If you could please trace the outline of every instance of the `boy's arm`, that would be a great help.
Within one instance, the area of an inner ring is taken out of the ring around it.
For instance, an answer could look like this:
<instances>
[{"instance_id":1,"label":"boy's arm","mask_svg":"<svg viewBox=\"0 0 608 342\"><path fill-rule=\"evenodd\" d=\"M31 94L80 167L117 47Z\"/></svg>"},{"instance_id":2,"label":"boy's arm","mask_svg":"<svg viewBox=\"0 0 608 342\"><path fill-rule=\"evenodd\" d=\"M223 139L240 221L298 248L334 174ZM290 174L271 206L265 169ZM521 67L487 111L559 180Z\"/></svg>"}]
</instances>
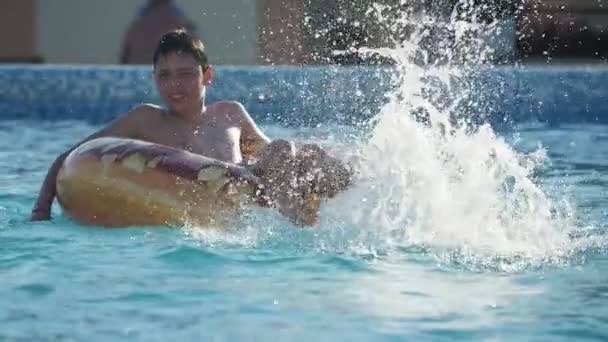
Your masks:
<instances>
[{"instance_id":1,"label":"boy's arm","mask_svg":"<svg viewBox=\"0 0 608 342\"><path fill-rule=\"evenodd\" d=\"M235 106L234 110L238 113L238 118L241 130L240 145L241 152L244 160L253 159L260 149L267 145L271 140L264 134L244 107L243 105L237 102L231 102L232 106Z\"/></svg>"},{"instance_id":2,"label":"boy's arm","mask_svg":"<svg viewBox=\"0 0 608 342\"><path fill-rule=\"evenodd\" d=\"M99 137L108 136L136 137L137 133L136 128L137 114L143 110L139 107L126 114L105 127L87 137L57 157L49 169L41 187L39 194L31 213L30 220L49 220L53 201L56 195L56 179L63 162L70 152L85 142Z\"/></svg>"}]
</instances>

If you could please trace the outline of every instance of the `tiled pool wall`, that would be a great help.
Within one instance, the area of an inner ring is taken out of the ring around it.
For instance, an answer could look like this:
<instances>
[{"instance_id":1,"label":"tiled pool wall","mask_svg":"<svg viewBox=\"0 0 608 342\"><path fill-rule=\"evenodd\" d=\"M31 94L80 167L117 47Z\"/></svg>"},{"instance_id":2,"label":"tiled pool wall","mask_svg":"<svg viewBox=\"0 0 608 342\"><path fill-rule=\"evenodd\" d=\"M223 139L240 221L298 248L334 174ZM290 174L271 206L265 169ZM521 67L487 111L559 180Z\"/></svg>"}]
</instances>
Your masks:
<instances>
[{"instance_id":1,"label":"tiled pool wall","mask_svg":"<svg viewBox=\"0 0 608 342\"><path fill-rule=\"evenodd\" d=\"M355 124L367 121L378 112L396 84L396 72L390 67L374 67L366 66L344 67L329 66L309 67L280 66L276 67L224 67L215 67L215 76L207 97L209 101L229 99L241 101L257 120L264 122L278 122L285 125L316 125L326 123ZM466 95L459 103L457 113L486 118L497 126L538 120L550 124L573 123L608 123L608 116L604 113L608 108L608 68L578 67L501 67L481 69L467 77L459 86L442 90L438 87L437 103L446 102L460 93L459 88L467 88ZM71 66L51 65L35 66L0 66L0 119L64 120L81 119L96 123L106 122L139 103L147 102L160 103L149 67L99 66Z\"/></svg>"}]
</instances>

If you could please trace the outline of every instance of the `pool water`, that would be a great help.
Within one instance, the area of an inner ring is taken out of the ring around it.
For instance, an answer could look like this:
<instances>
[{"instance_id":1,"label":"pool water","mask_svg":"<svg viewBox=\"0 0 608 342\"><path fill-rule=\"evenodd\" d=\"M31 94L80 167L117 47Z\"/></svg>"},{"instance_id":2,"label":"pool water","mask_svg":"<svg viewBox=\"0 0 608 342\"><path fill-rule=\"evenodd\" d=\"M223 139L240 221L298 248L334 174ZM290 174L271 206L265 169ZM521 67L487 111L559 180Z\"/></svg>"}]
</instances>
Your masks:
<instances>
[{"instance_id":1,"label":"pool water","mask_svg":"<svg viewBox=\"0 0 608 342\"><path fill-rule=\"evenodd\" d=\"M109 230L79 226L63 216L55 206L53 222L28 222L27 218L46 170L55 156L98 127L81 121L51 121L5 120L0 122L0 193L0 340L227 340L498 340L608 340L608 257L606 240L608 176L608 126L589 124L552 126L526 125L497 134L513 149L527 153L543 146L548 159L531 178L556 203L566 201L571 207L562 221L568 228L545 226L540 230L521 228L515 240L526 242L505 251L501 240L488 239L481 228L460 228L466 239L454 241L443 227L438 227L429 235L408 235L408 225L399 225L383 230L356 215L378 215L363 208L375 206L356 189L327 204L321 226L314 229L296 229L271 210L253 211L240 226L222 230L187 227L180 229L149 227ZM317 130L264 127L273 138L281 137L318 140L337 151L351 144L352 134L339 127L330 127L324 135ZM537 239L559 240L558 248L541 247ZM525 252L526 245L537 249L533 258ZM437 198L444 212L451 209ZM460 227L459 217L453 217L453 225Z\"/></svg>"}]
</instances>

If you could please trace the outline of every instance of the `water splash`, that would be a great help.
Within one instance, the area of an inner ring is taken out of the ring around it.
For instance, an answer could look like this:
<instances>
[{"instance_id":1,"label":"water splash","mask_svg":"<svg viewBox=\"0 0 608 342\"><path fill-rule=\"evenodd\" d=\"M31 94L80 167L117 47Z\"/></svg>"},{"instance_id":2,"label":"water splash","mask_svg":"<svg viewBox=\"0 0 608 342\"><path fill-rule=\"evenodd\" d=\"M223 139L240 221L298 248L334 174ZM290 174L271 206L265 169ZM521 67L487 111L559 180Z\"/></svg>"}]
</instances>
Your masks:
<instances>
[{"instance_id":1,"label":"water splash","mask_svg":"<svg viewBox=\"0 0 608 342\"><path fill-rule=\"evenodd\" d=\"M500 28L495 22L479 20L472 1L463 0L443 20L408 9L397 13L392 7L372 6L369 11L390 34L386 48L358 50L363 53L381 54L395 61L396 89L390 100L370 123L367 137L356 147L359 172L357 186L326 204L323 209L321 226L313 230L297 230L278 215L257 211L243 227L233 232L218 231L192 232L194 236L210 243L222 242L306 251L344 253L375 257L394 252L419 260L424 259L472 270L513 272L546 265L566 265L587 249L603 249L604 242L580 234L581 228L570 200L546 191L535 178L537 170L546 165L547 155L542 146L530 153L519 152L485 122L489 113L484 98L484 89L475 84L475 73L482 68L490 68L495 51L487 44L487 37ZM336 141L324 141L330 145L336 145Z\"/></svg>"},{"instance_id":2,"label":"water splash","mask_svg":"<svg viewBox=\"0 0 608 342\"><path fill-rule=\"evenodd\" d=\"M361 184L347 196L340 198L339 207L352 207L348 214L355 224L373 231L378 240L389 240L393 243L429 246L435 250L434 256L441 260L495 267L505 270L519 269L531 263L559 263L570 255L574 247L569 234L576 228L573 222L574 212L568 201L557 203L534 181L535 170L546 162L546 155L542 147L530 154L520 153L494 132L491 126L483 123L485 117L483 100L483 95L471 92L485 91L471 85L471 75L481 67L490 68L486 63L494 53L482 37L495 26L478 22L469 1L461 1L460 11L455 9L445 22L404 10L399 16L386 17L385 7L376 6L369 9L379 17L379 23L392 25L397 38L393 40L394 47L367 50L376 53L381 53L395 60L399 86L391 100L380 112L373 122L369 140L360 148L364 160L360 166Z\"/></svg>"}]
</instances>

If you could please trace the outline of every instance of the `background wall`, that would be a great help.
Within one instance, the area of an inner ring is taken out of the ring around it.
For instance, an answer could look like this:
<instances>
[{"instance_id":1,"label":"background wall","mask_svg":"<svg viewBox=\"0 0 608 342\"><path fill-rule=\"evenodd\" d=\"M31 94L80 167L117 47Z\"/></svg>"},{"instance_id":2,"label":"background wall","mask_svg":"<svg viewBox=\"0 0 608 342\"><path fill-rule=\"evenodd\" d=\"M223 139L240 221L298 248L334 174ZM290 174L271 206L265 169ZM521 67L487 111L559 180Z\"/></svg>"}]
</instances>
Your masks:
<instances>
[{"instance_id":1,"label":"background wall","mask_svg":"<svg viewBox=\"0 0 608 342\"><path fill-rule=\"evenodd\" d=\"M121 40L130 20L136 11L145 2L134 0L54 0L50 1L38 1L37 20L37 34L39 38L38 50L47 63L97 63L106 64L117 63ZM250 0L182 0L177 2L196 25L198 33L204 40L214 64L255 64L257 60L256 3Z\"/></svg>"},{"instance_id":2,"label":"background wall","mask_svg":"<svg viewBox=\"0 0 608 342\"><path fill-rule=\"evenodd\" d=\"M256 64L258 52L256 22L256 0L183 0L178 2L185 10L197 26L197 32L203 39L208 49L212 64Z\"/></svg>"},{"instance_id":3,"label":"background wall","mask_svg":"<svg viewBox=\"0 0 608 342\"><path fill-rule=\"evenodd\" d=\"M18 0L11 1L5 0L0 2L0 47L0 61L6 60L28 62L37 60L37 49L36 24L34 14L36 10L36 0Z\"/></svg>"},{"instance_id":4,"label":"background wall","mask_svg":"<svg viewBox=\"0 0 608 342\"><path fill-rule=\"evenodd\" d=\"M438 1L414 0L401 4L396 0L175 0L196 24L198 33L204 40L213 64L277 64L360 63L357 54L336 58L333 51L361 45L371 47L387 46L390 38L365 10L372 4L378 2L399 7L428 8L436 10L438 15L462 0L446 0ZM118 54L123 36L132 17L145 0L0 0L0 62L35 62L40 60L50 63L75 64L113 64L118 62ZM548 58L557 59L608 61L608 12L599 1L559 0L522 0L525 5L520 12L511 0L476 0L472 2L497 3L496 8L490 8L488 13L500 13L502 36L487 37L490 46L500 52L496 62L517 60L546 62Z\"/></svg>"},{"instance_id":5,"label":"background wall","mask_svg":"<svg viewBox=\"0 0 608 342\"><path fill-rule=\"evenodd\" d=\"M306 61L306 49L304 39L304 32L303 25L305 16L306 6L305 1L301 0L257 0L257 38L259 49L258 59L260 64L298 64Z\"/></svg>"}]
</instances>

